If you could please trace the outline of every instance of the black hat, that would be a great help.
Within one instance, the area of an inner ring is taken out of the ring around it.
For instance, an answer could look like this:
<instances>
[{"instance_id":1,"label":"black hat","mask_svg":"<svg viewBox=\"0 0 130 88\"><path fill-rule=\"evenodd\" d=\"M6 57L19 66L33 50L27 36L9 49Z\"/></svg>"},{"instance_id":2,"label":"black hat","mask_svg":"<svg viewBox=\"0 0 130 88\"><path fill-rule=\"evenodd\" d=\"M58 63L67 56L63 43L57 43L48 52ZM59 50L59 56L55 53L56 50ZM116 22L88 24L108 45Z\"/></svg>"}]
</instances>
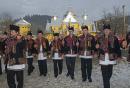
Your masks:
<instances>
[{"instance_id":1,"label":"black hat","mask_svg":"<svg viewBox=\"0 0 130 88\"><path fill-rule=\"evenodd\" d=\"M43 34L42 30L38 30L37 34L38 33L42 33Z\"/></svg>"},{"instance_id":2,"label":"black hat","mask_svg":"<svg viewBox=\"0 0 130 88\"><path fill-rule=\"evenodd\" d=\"M83 29L81 30L86 29L88 30L88 26L84 25L80 27Z\"/></svg>"},{"instance_id":3,"label":"black hat","mask_svg":"<svg viewBox=\"0 0 130 88\"><path fill-rule=\"evenodd\" d=\"M10 30L15 30L13 31L19 32L19 26L14 25L10 25Z\"/></svg>"},{"instance_id":4,"label":"black hat","mask_svg":"<svg viewBox=\"0 0 130 88\"><path fill-rule=\"evenodd\" d=\"M69 25L68 30L70 31L74 31L74 27L70 27Z\"/></svg>"},{"instance_id":5,"label":"black hat","mask_svg":"<svg viewBox=\"0 0 130 88\"><path fill-rule=\"evenodd\" d=\"M106 29L111 29L110 24L104 24L103 26L103 30Z\"/></svg>"},{"instance_id":6,"label":"black hat","mask_svg":"<svg viewBox=\"0 0 130 88\"><path fill-rule=\"evenodd\" d=\"M27 35L33 36L32 35L31 31L28 31Z\"/></svg>"},{"instance_id":7,"label":"black hat","mask_svg":"<svg viewBox=\"0 0 130 88\"><path fill-rule=\"evenodd\" d=\"M59 33L55 33L52 35L56 36L59 36Z\"/></svg>"}]
</instances>

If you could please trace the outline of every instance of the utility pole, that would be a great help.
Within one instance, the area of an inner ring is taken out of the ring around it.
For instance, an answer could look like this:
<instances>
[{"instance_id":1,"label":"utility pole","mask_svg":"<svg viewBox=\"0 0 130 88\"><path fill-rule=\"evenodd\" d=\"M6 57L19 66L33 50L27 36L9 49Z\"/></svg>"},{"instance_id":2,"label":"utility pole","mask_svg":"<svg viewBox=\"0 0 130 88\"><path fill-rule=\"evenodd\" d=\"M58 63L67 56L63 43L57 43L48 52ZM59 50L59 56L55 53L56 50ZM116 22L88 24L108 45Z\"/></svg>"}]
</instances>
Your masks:
<instances>
[{"instance_id":1,"label":"utility pole","mask_svg":"<svg viewBox=\"0 0 130 88\"><path fill-rule=\"evenodd\" d=\"M123 33L126 33L127 31L125 27L125 20L126 22L125 15L125 5L122 5L123 13L123 31L124 29Z\"/></svg>"}]
</instances>

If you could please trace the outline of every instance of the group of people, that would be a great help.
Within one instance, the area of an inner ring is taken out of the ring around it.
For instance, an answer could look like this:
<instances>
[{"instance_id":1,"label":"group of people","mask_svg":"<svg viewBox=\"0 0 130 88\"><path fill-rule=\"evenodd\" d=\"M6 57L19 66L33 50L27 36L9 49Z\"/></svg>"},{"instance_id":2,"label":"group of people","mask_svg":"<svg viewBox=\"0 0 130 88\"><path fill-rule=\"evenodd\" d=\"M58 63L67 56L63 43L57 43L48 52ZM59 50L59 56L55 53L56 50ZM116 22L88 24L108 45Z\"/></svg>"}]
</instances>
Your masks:
<instances>
[{"instance_id":1,"label":"group of people","mask_svg":"<svg viewBox=\"0 0 130 88\"><path fill-rule=\"evenodd\" d=\"M81 66L82 80L83 82L87 81L92 82L91 73L92 75L92 60L96 55L99 60L99 64L101 65L101 69L103 80L104 88L110 88L110 79L112 75L113 71L113 65L115 65L117 59L121 58L121 49L119 48L125 49L126 47L129 48L130 37L130 33L129 35L127 35L126 41L124 41L120 44L118 39L113 33L109 24L105 24L103 27L103 31L102 35L99 36L95 38L95 37L88 32L88 26L84 25L81 27L83 32L83 34L82 35L78 37L74 35L74 28L72 27L68 27L69 35L65 36L67 37L63 37L58 33L54 33L54 40L49 43L49 42L44 36L43 32L40 30L38 30L36 39L33 39L32 33L28 31L26 38L20 35L19 32L19 27L14 25L10 25L10 34L4 33L4 34L1 38L0 46L1 51L0 49L1 58L5 58L4 59L5 69L7 73L7 81L9 88L23 88L24 78L24 71L25 65L27 62L28 68L28 75L32 75L31 74L35 68L33 65L33 59L37 57L40 76L46 76L48 71L47 70L47 59L50 58L53 60L54 68L54 77L58 78L56 77L61 74L62 74L63 64L63 59L67 60L66 61L67 71L66 76L71 78L72 80L76 79L74 74L75 70L75 62L77 57L82 60L81 61ZM0 74L2 74L2 72L1 67L0 68ZM17 79L17 85L16 87L15 79ZM128 57L128 62L129 60L130 62L130 57ZM0 66L1 66L1 59L0 58ZM128 52L128 56L129 56L130 52Z\"/></svg>"}]
</instances>

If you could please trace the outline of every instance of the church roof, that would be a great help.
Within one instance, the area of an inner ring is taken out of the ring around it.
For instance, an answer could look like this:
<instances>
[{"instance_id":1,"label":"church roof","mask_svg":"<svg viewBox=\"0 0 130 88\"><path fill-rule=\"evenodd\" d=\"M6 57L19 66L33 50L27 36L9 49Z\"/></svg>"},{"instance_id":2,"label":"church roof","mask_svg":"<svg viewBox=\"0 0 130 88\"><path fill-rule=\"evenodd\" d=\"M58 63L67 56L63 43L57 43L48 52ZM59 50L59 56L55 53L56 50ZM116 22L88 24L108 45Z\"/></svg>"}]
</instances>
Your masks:
<instances>
[{"instance_id":1,"label":"church roof","mask_svg":"<svg viewBox=\"0 0 130 88\"><path fill-rule=\"evenodd\" d=\"M19 21L14 24L16 25L32 25L30 23L23 19L19 20Z\"/></svg>"},{"instance_id":2,"label":"church roof","mask_svg":"<svg viewBox=\"0 0 130 88\"><path fill-rule=\"evenodd\" d=\"M47 23L46 28L46 30L44 30L48 33L51 33L51 31L50 27L52 26L51 23Z\"/></svg>"},{"instance_id":3,"label":"church roof","mask_svg":"<svg viewBox=\"0 0 130 88\"><path fill-rule=\"evenodd\" d=\"M63 20L63 22L68 23L69 22L76 23L77 21L74 16L74 14L70 11L68 12L67 13L67 14Z\"/></svg>"}]
</instances>

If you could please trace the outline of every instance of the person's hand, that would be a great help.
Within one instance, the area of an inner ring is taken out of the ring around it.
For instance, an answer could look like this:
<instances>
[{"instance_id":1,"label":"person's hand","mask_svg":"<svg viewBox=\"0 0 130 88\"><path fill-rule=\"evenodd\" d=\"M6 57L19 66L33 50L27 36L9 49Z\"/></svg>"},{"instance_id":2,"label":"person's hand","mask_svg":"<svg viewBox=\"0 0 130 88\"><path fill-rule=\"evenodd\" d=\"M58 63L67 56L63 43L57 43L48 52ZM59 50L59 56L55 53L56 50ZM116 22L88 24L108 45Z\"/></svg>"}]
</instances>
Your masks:
<instances>
[{"instance_id":1,"label":"person's hand","mask_svg":"<svg viewBox=\"0 0 130 88\"><path fill-rule=\"evenodd\" d=\"M61 59L64 59L64 55L63 56L62 54Z\"/></svg>"},{"instance_id":2,"label":"person's hand","mask_svg":"<svg viewBox=\"0 0 130 88\"><path fill-rule=\"evenodd\" d=\"M56 52L58 52L58 49L55 49Z\"/></svg>"},{"instance_id":3,"label":"person's hand","mask_svg":"<svg viewBox=\"0 0 130 88\"><path fill-rule=\"evenodd\" d=\"M79 46L79 42L76 42L76 46Z\"/></svg>"},{"instance_id":4,"label":"person's hand","mask_svg":"<svg viewBox=\"0 0 130 88\"><path fill-rule=\"evenodd\" d=\"M63 46L65 42L64 41L63 39L62 42Z\"/></svg>"},{"instance_id":5,"label":"person's hand","mask_svg":"<svg viewBox=\"0 0 130 88\"><path fill-rule=\"evenodd\" d=\"M54 47L51 47L51 51L55 50L54 49Z\"/></svg>"},{"instance_id":6,"label":"person's hand","mask_svg":"<svg viewBox=\"0 0 130 88\"><path fill-rule=\"evenodd\" d=\"M43 44L44 48L46 48L46 43L44 41Z\"/></svg>"},{"instance_id":7,"label":"person's hand","mask_svg":"<svg viewBox=\"0 0 130 88\"><path fill-rule=\"evenodd\" d=\"M126 40L122 42L122 46L123 48L127 48L127 41Z\"/></svg>"},{"instance_id":8,"label":"person's hand","mask_svg":"<svg viewBox=\"0 0 130 88\"><path fill-rule=\"evenodd\" d=\"M33 46L36 48L39 46L36 44Z\"/></svg>"},{"instance_id":9,"label":"person's hand","mask_svg":"<svg viewBox=\"0 0 130 88\"><path fill-rule=\"evenodd\" d=\"M96 48L98 49L99 48L99 44L96 44Z\"/></svg>"},{"instance_id":10,"label":"person's hand","mask_svg":"<svg viewBox=\"0 0 130 88\"><path fill-rule=\"evenodd\" d=\"M99 56L95 53L93 56L93 58L97 58Z\"/></svg>"}]
</instances>

